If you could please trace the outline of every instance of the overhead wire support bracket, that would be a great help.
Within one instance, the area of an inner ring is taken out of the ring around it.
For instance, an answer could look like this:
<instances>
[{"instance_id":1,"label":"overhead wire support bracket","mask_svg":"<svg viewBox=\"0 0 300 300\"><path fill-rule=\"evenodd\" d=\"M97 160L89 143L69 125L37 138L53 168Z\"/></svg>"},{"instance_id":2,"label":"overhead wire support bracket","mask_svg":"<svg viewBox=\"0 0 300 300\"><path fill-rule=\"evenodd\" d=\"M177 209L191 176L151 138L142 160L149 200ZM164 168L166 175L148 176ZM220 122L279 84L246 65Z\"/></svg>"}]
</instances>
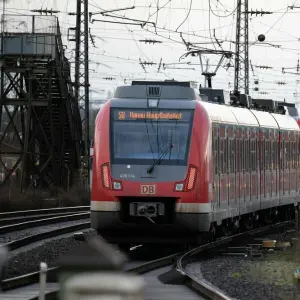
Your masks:
<instances>
[{"instance_id":1,"label":"overhead wire support bracket","mask_svg":"<svg viewBox=\"0 0 300 300\"><path fill-rule=\"evenodd\" d=\"M156 24L154 22L148 21L137 19L130 18L126 17L113 15L110 15L106 13L102 15L105 17L108 17L120 19L130 21L141 23L138 25L141 25L143 28L146 24L150 24L154 26L155 28Z\"/></svg>"},{"instance_id":2,"label":"overhead wire support bracket","mask_svg":"<svg viewBox=\"0 0 300 300\"><path fill-rule=\"evenodd\" d=\"M135 6L130 6L132 7L121 8L109 10L105 10L100 12L89 12L89 18L91 22L91 17L94 15L99 15L99 14L103 15L107 13L111 13L121 11L135 9Z\"/></svg>"},{"instance_id":3,"label":"overhead wire support bracket","mask_svg":"<svg viewBox=\"0 0 300 300\"><path fill-rule=\"evenodd\" d=\"M94 48L96 48L95 41L94 42L94 37L91 33L91 28L89 28L89 34L91 42Z\"/></svg>"},{"instance_id":4,"label":"overhead wire support bracket","mask_svg":"<svg viewBox=\"0 0 300 300\"><path fill-rule=\"evenodd\" d=\"M136 23L127 23L114 21L100 20L96 19L92 19L91 22L91 23L98 22L111 23L115 24L130 25L135 25L143 27L142 24Z\"/></svg>"}]
</instances>

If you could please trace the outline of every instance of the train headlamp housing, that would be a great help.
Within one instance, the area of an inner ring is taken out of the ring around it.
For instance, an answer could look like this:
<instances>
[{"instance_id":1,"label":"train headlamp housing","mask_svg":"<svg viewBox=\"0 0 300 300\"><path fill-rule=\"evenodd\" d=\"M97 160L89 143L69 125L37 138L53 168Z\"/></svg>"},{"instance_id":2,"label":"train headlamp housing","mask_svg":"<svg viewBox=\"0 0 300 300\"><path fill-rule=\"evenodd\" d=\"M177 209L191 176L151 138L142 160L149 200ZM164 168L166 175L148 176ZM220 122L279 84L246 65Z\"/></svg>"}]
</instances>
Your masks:
<instances>
[{"instance_id":1,"label":"train headlamp housing","mask_svg":"<svg viewBox=\"0 0 300 300\"><path fill-rule=\"evenodd\" d=\"M155 108L158 106L158 99L148 99L148 107Z\"/></svg>"},{"instance_id":2,"label":"train headlamp housing","mask_svg":"<svg viewBox=\"0 0 300 300\"><path fill-rule=\"evenodd\" d=\"M122 185L121 182L114 181L113 184L113 189L116 190L121 190L122 189Z\"/></svg>"},{"instance_id":3,"label":"train headlamp housing","mask_svg":"<svg viewBox=\"0 0 300 300\"><path fill-rule=\"evenodd\" d=\"M122 190L122 183L118 181L115 181L111 178L110 173L109 167L109 163L106 163L101 166L101 175L102 185L105 189L110 190Z\"/></svg>"},{"instance_id":4,"label":"train headlamp housing","mask_svg":"<svg viewBox=\"0 0 300 300\"><path fill-rule=\"evenodd\" d=\"M175 191L180 192L178 191L183 191L184 185L183 183L179 183L175 184Z\"/></svg>"},{"instance_id":5,"label":"train headlamp housing","mask_svg":"<svg viewBox=\"0 0 300 300\"><path fill-rule=\"evenodd\" d=\"M189 165L187 176L184 182L179 182L175 183L174 190L176 192L185 192L192 191L194 188L196 183L197 175L197 167L192 165Z\"/></svg>"}]
</instances>

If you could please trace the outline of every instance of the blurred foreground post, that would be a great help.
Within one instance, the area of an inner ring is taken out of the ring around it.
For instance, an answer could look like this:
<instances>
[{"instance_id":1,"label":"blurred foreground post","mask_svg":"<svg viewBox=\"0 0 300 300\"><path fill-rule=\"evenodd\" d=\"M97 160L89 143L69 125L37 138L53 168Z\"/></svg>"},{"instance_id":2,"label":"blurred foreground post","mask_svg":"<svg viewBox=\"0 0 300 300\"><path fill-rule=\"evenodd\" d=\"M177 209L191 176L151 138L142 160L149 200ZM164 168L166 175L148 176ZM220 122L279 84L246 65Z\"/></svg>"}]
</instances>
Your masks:
<instances>
[{"instance_id":1,"label":"blurred foreground post","mask_svg":"<svg viewBox=\"0 0 300 300\"><path fill-rule=\"evenodd\" d=\"M6 248L2 246L1 248L0 246L0 291L2 291L2 281L4 274L4 269L7 259L8 252Z\"/></svg>"},{"instance_id":2,"label":"blurred foreground post","mask_svg":"<svg viewBox=\"0 0 300 300\"><path fill-rule=\"evenodd\" d=\"M143 283L140 278L123 273L123 264L127 261L127 257L122 253L118 252L118 249L109 244L103 239L98 236L90 239L87 243L71 252L68 255L62 256L58 263L61 267L59 273L59 282L60 286L59 299L64 300L87 299L88 295L93 296L97 299L105 299L98 297L102 296L108 299L107 295L120 297L116 299L123 299L122 295L126 296L128 300L131 299L131 295L135 295L135 299L143 299L136 296L141 294L143 290Z\"/></svg>"},{"instance_id":3,"label":"blurred foreground post","mask_svg":"<svg viewBox=\"0 0 300 300\"><path fill-rule=\"evenodd\" d=\"M42 262L40 264L40 285L39 300L45 300L45 294L46 284L46 280L47 268L48 268L46 263Z\"/></svg>"},{"instance_id":4,"label":"blurred foreground post","mask_svg":"<svg viewBox=\"0 0 300 300\"><path fill-rule=\"evenodd\" d=\"M116 300L114 299L123 300L142 300L144 296L144 283L143 278L135 275L128 274L122 273L105 272L96 274L90 273L86 273L82 275L75 276L69 279L66 283L66 296L65 300L88 300L92 299L103 300Z\"/></svg>"}]
</instances>

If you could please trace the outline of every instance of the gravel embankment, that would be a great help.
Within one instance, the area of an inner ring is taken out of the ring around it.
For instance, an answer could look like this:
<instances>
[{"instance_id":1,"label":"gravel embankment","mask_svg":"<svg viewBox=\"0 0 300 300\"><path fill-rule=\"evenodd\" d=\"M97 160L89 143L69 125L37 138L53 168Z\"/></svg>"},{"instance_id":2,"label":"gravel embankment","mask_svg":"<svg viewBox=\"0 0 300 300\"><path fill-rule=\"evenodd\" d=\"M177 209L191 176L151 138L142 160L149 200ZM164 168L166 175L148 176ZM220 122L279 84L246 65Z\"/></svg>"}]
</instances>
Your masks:
<instances>
[{"instance_id":1,"label":"gravel embankment","mask_svg":"<svg viewBox=\"0 0 300 300\"><path fill-rule=\"evenodd\" d=\"M19 252L14 255L9 257L7 264L4 270L4 279L22 275L32 272L38 271L39 269L40 262L46 262L49 267L53 267L57 266L57 261L59 257L65 254L79 246L83 245L86 241L79 241L70 236L71 237L58 238L54 239L36 247L24 252ZM87 235L93 235L93 232L88 230L84 233Z\"/></svg>"},{"instance_id":2,"label":"gravel embankment","mask_svg":"<svg viewBox=\"0 0 300 300\"><path fill-rule=\"evenodd\" d=\"M237 256L219 256L212 258L208 258L203 260L199 259L199 262L188 264L187 271L197 277L201 278L223 291L229 296L241 300L256 300L260 299L283 300L291 300L300 299L300 279L298 285L293 276L295 271L300 268L300 241L299 245L295 245L291 248L282 251L264 252L264 257L259 259L253 259ZM290 241L293 236L297 237L293 234L273 234L264 239L275 239L278 241Z\"/></svg>"},{"instance_id":3,"label":"gravel embankment","mask_svg":"<svg viewBox=\"0 0 300 300\"><path fill-rule=\"evenodd\" d=\"M0 235L0 244L5 243L11 242L11 241L27 237L36 234L45 232L50 231L64 227L70 226L74 225L88 222L89 220L87 217L86 219L74 221L70 221L64 222L48 225L39 226L27 229L1 234Z\"/></svg>"}]
</instances>

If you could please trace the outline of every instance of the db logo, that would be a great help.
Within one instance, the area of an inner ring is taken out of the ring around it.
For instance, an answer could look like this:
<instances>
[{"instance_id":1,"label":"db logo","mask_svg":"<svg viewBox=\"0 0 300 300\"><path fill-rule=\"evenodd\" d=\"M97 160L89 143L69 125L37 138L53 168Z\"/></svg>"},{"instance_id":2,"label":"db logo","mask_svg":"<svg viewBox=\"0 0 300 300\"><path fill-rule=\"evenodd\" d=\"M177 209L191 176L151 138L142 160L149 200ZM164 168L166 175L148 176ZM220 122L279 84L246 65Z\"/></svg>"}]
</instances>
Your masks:
<instances>
[{"instance_id":1,"label":"db logo","mask_svg":"<svg viewBox=\"0 0 300 300\"><path fill-rule=\"evenodd\" d=\"M156 194L156 186L154 185L141 185L141 194Z\"/></svg>"}]
</instances>

